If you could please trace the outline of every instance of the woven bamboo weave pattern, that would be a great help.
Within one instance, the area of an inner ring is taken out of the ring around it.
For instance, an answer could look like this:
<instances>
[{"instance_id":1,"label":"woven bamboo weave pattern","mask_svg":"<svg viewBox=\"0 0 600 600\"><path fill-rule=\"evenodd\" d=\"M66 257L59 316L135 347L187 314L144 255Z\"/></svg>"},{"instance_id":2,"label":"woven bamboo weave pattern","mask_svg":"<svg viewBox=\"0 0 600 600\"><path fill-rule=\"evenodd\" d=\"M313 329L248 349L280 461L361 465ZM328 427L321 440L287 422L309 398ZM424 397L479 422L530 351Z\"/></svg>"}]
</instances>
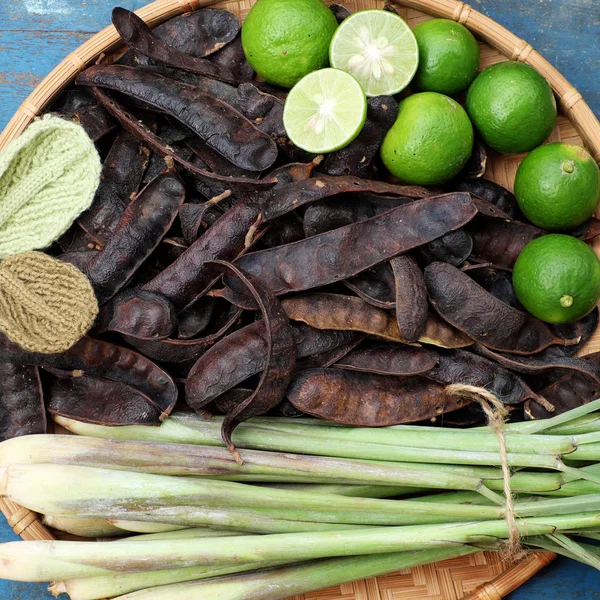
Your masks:
<instances>
[{"instance_id":1,"label":"woven bamboo weave pattern","mask_svg":"<svg viewBox=\"0 0 600 600\"><path fill-rule=\"evenodd\" d=\"M439 600L500 600L555 558L551 553L533 553L515 566L504 564L496 553L483 553L454 559L293 597L287 600L410 600L426 599ZM454 0L394 0L394 6L411 27L429 18L440 17L456 20L469 28L480 41L482 67L506 60L517 60L531 65L545 76L555 93L562 113L549 140L585 145L595 158L600 162L600 124L577 90L530 45L467 4ZM70 84L79 72L100 59L108 63L120 53L118 36L114 27L110 26L94 36L65 58L40 84L18 110L0 136L0 150L9 141L20 135L33 119L42 114L63 89ZM152 27L176 15L210 5L229 10L243 20L255 0L227 0L218 3L214 0L157 0L136 12ZM70 535L48 530L36 514L11 502L0 499L0 508L17 534L24 539L76 539ZM506 156L490 153L486 178L493 180L512 190L516 170L523 155ZM354 11L382 6L382 2L375 0L332 0ZM583 354L600 350L600 331L586 345ZM52 433L67 433L61 427L49 425ZM600 241L595 241L594 248L600 255Z\"/></svg>"}]
</instances>

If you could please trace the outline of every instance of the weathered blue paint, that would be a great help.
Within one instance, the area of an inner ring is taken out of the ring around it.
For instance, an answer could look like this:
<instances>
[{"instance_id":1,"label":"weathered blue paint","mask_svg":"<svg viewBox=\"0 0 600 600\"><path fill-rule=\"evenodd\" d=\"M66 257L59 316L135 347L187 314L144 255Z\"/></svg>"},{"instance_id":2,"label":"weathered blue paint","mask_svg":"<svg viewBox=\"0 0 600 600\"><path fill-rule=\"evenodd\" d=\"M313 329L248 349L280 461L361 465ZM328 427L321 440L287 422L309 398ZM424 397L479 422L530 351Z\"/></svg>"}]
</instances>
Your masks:
<instances>
[{"instance_id":1,"label":"weathered blue paint","mask_svg":"<svg viewBox=\"0 0 600 600\"><path fill-rule=\"evenodd\" d=\"M35 84L69 52L110 22L110 11L113 3L105 0L0 0L0 129L4 126ZM490 16L530 43L567 76L583 95L595 112L600 115L600 9L597 0L471 0L472 6ZM510 596L509 600L600 600L600 572L565 559L560 559ZM52 600L44 585L26 584L0 581L0 599L5 600ZM7 523L0 518L0 542L17 540ZM148 0L120 0L118 4L130 9L141 8Z\"/></svg>"}]
</instances>

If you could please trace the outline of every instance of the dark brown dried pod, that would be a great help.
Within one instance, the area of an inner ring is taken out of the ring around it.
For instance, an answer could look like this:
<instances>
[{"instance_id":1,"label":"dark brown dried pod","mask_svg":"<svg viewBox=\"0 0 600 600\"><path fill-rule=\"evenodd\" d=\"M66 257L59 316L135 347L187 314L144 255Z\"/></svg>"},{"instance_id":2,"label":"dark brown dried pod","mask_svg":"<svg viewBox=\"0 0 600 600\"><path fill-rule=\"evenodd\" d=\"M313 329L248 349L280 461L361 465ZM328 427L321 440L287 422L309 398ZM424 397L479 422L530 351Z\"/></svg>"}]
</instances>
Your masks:
<instances>
[{"instance_id":1,"label":"dark brown dried pod","mask_svg":"<svg viewBox=\"0 0 600 600\"><path fill-rule=\"evenodd\" d=\"M305 235L308 237L373 217L398 206L412 202L411 198L404 197L390 198L361 193L363 194L343 194L308 205L304 211L303 224Z\"/></svg>"},{"instance_id":2,"label":"dark brown dried pod","mask_svg":"<svg viewBox=\"0 0 600 600\"><path fill-rule=\"evenodd\" d=\"M179 209L179 217L182 234L184 239L189 245L193 244L209 225L214 223L224 213L218 208L217 203L209 201L199 204L186 203Z\"/></svg>"},{"instance_id":3,"label":"dark brown dried pod","mask_svg":"<svg viewBox=\"0 0 600 600\"><path fill-rule=\"evenodd\" d=\"M597 385L600 385L600 369L590 364L581 358L570 357L555 353L553 347L531 356L506 355L500 352L493 351L480 344L473 345L473 351L499 364L508 369L524 374L533 375L547 371L574 371L580 373L589 377L595 381Z\"/></svg>"},{"instance_id":4,"label":"dark brown dried pod","mask_svg":"<svg viewBox=\"0 0 600 600\"><path fill-rule=\"evenodd\" d=\"M398 114L398 104L392 96L377 96L368 99L367 108L367 118L365 124L356 138L344 148L328 154L321 167L322 172L329 175L351 175L366 178L372 175L372 165L374 158L378 155L379 149L387 132L395 122Z\"/></svg>"},{"instance_id":5,"label":"dark brown dried pod","mask_svg":"<svg viewBox=\"0 0 600 600\"><path fill-rule=\"evenodd\" d=\"M214 333L205 336L201 338L189 339L144 339L123 335L125 341L138 350L145 356L161 363L187 363L195 361L211 346L220 339L233 327L238 323L242 310L234 310L224 324Z\"/></svg>"},{"instance_id":6,"label":"dark brown dried pod","mask_svg":"<svg viewBox=\"0 0 600 600\"><path fill-rule=\"evenodd\" d=\"M517 297L512 282L512 272L504 268L489 264L475 264L461 269L466 273L487 291L500 300L516 309L524 311L524 309ZM567 336L566 339L571 339L577 336Z\"/></svg>"},{"instance_id":7,"label":"dark brown dried pod","mask_svg":"<svg viewBox=\"0 0 600 600\"><path fill-rule=\"evenodd\" d=\"M241 35L239 32L234 39L209 58L211 62L219 67L229 71L232 73L236 81L241 83L252 81L255 73L251 65L246 59L241 40Z\"/></svg>"},{"instance_id":8,"label":"dark brown dried pod","mask_svg":"<svg viewBox=\"0 0 600 600\"><path fill-rule=\"evenodd\" d=\"M454 384L471 385L485 388L491 392L505 404L511 405L521 403L529 399L538 400L537 396L522 379L510 371L483 357L464 350L453 350L438 352L439 363L423 375L433 380L446 385Z\"/></svg>"},{"instance_id":9,"label":"dark brown dried pod","mask_svg":"<svg viewBox=\"0 0 600 600\"><path fill-rule=\"evenodd\" d=\"M355 343L365 337L352 331L332 330L323 330L315 328L300 322L292 322L290 325L296 346L298 358L306 358L330 352L344 346Z\"/></svg>"},{"instance_id":10,"label":"dark brown dried pod","mask_svg":"<svg viewBox=\"0 0 600 600\"><path fill-rule=\"evenodd\" d=\"M247 398L252 394L252 390L245 388L235 388L225 392L214 400L214 406L220 414L226 415L234 410Z\"/></svg>"},{"instance_id":11,"label":"dark brown dried pod","mask_svg":"<svg viewBox=\"0 0 600 600\"><path fill-rule=\"evenodd\" d=\"M468 229L473 239L473 257L482 262L488 262L497 265L512 268L522 250L528 243L544 234L543 230L528 224L512 220L477 218Z\"/></svg>"},{"instance_id":12,"label":"dark brown dried pod","mask_svg":"<svg viewBox=\"0 0 600 600\"><path fill-rule=\"evenodd\" d=\"M332 366L338 368L387 375L407 376L420 374L430 371L438 364L438 353L430 349L405 346L398 344L373 343L352 351Z\"/></svg>"},{"instance_id":13,"label":"dark brown dried pod","mask_svg":"<svg viewBox=\"0 0 600 600\"><path fill-rule=\"evenodd\" d=\"M273 222L267 231L261 238L261 242L268 247L274 247L292 243L305 238L302 222L293 213L284 216Z\"/></svg>"},{"instance_id":14,"label":"dark brown dried pod","mask_svg":"<svg viewBox=\"0 0 600 600\"><path fill-rule=\"evenodd\" d=\"M169 114L191 129L196 134L207 142L209 146L236 165L250 171L261 171L270 167L277 157L277 146L270 137L260 131L247 119L228 104L193 87L148 71L117 65L107 66L95 65L80 74L77 79L77 84L107 88L142 101L151 107Z\"/></svg>"},{"instance_id":15,"label":"dark brown dried pod","mask_svg":"<svg viewBox=\"0 0 600 600\"><path fill-rule=\"evenodd\" d=\"M41 383L37 367L15 364L8 362L0 362L0 441L23 435L46 433L46 415Z\"/></svg>"},{"instance_id":16,"label":"dark brown dried pod","mask_svg":"<svg viewBox=\"0 0 600 600\"><path fill-rule=\"evenodd\" d=\"M485 179L478 178L474 179L467 179L457 182L452 182L452 188L461 191L468 192L493 204L506 213L512 218L519 218L521 214L515 196L505 188L495 182Z\"/></svg>"},{"instance_id":17,"label":"dark brown dried pod","mask_svg":"<svg viewBox=\"0 0 600 600\"><path fill-rule=\"evenodd\" d=\"M119 332L146 339L150 338L159 339L168 337L177 325L177 315L174 307L165 297L149 291L128 289L119 294L108 303L101 307L93 329L95 334L111 331Z\"/></svg>"},{"instance_id":18,"label":"dark brown dried pod","mask_svg":"<svg viewBox=\"0 0 600 600\"><path fill-rule=\"evenodd\" d=\"M216 299L208 296L200 299L185 310L180 312L178 316L178 337L181 339L189 339L198 335L208 327L215 309Z\"/></svg>"},{"instance_id":19,"label":"dark brown dried pod","mask_svg":"<svg viewBox=\"0 0 600 600\"><path fill-rule=\"evenodd\" d=\"M95 255L91 261L87 263L85 272L93 286L99 304L104 304L129 282L136 271L155 249L169 230L178 213L180 207L185 199L185 186L176 172L172 171L159 176L148 184L126 208L116 229L102 250Z\"/></svg>"},{"instance_id":20,"label":"dark brown dried pod","mask_svg":"<svg viewBox=\"0 0 600 600\"><path fill-rule=\"evenodd\" d=\"M578 321L573 323L555 324L551 326L552 329L557 336L568 340L579 339L578 344L567 346L557 346L552 348L555 354L559 353L565 356L572 356L578 353L581 349L592 336L598 327L599 315L598 307L595 307L590 313Z\"/></svg>"},{"instance_id":21,"label":"dark brown dried pod","mask_svg":"<svg viewBox=\"0 0 600 600\"><path fill-rule=\"evenodd\" d=\"M341 177L325 175L319 176L298 182L294 182L287 186L274 189L263 196L263 220L269 221L307 204L339 194L367 192L371 194L415 198L427 198L434 195L429 190L418 186L405 186L347 176ZM466 194L460 194L456 197L466 198Z\"/></svg>"},{"instance_id":22,"label":"dark brown dried pod","mask_svg":"<svg viewBox=\"0 0 600 600\"><path fill-rule=\"evenodd\" d=\"M57 258L62 261L71 264L76 267L81 271L85 273L86 267L88 263L92 260L97 253L97 251L93 250L83 251L69 252L58 256Z\"/></svg>"},{"instance_id":23,"label":"dark brown dried pod","mask_svg":"<svg viewBox=\"0 0 600 600\"><path fill-rule=\"evenodd\" d=\"M529 401L525 405L524 413L527 419L542 419L561 414L596 399L600 396L600 385L591 378L579 373L572 372L565 375L544 389L539 393L555 407L555 411L551 413L541 406ZM600 369L600 351L583 357L586 362L593 368Z\"/></svg>"},{"instance_id":24,"label":"dark brown dried pod","mask_svg":"<svg viewBox=\"0 0 600 600\"><path fill-rule=\"evenodd\" d=\"M28 352L9 341L4 335L0 333L0 359L7 362L50 367L76 372L120 382L135 388L161 406L164 416L168 415L174 406L177 399L177 390L170 376L147 358L126 348L88 337L83 337L66 352L58 354L44 354Z\"/></svg>"},{"instance_id":25,"label":"dark brown dried pod","mask_svg":"<svg viewBox=\"0 0 600 600\"><path fill-rule=\"evenodd\" d=\"M110 133L116 130L118 125L114 119L104 107L98 104L92 104L79 108L70 115L70 119L80 125L88 135L92 141L97 142Z\"/></svg>"},{"instance_id":26,"label":"dark brown dried pod","mask_svg":"<svg viewBox=\"0 0 600 600\"><path fill-rule=\"evenodd\" d=\"M266 363L257 387L251 395L232 412L227 415L222 424L222 438L230 449L234 450L231 436L236 426L243 421L266 412L279 404L291 379L296 361L296 347L288 319L279 301L261 286L234 265L221 261L214 261L217 266L238 278L246 287L261 310L267 344ZM195 365L186 382L186 401L193 408L198 409L203 407L196 402L195 394L196 390L192 382L198 372L197 365Z\"/></svg>"},{"instance_id":27,"label":"dark brown dried pod","mask_svg":"<svg viewBox=\"0 0 600 600\"><path fill-rule=\"evenodd\" d=\"M350 332L355 331L361 332L391 341L404 342L400 334L394 311L385 310L372 306L358 297L324 293L310 293L287 298L282 301L282 305L290 319L303 322L316 329L326 329ZM442 322L437 316L430 314L424 331L419 341L435 345L452 348L468 346L474 342L469 337Z\"/></svg>"},{"instance_id":28,"label":"dark brown dried pod","mask_svg":"<svg viewBox=\"0 0 600 600\"><path fill-rule=\"evenodd\" d=\"M348 342L330 350L308 356L297 361L295 370L298 371L315 368L328 368L344 358L349 353L353 350L367 338L366 334L354 333L352 332L355 337Z\"/></svg>"},{"instance_id":29,"label":"dark brown dried pod","mask_svg":"<svg viewBox=\"0 0 600 600\"><path fill-rule=\"evenodd\" d=\"M244 177L230 177L217 174L196 166L179 153L165 143L147 126L126 110L113 98L98 88L94 88L94 93L103 106L116 118L124 129L142 141L154 151L162 156L168 157L188 171L197 177L216 182L220 182L240 190L248 190L267 189L273 186L275 182L268 180L255 180Z\"/></svg>"},{"instance_id":30,"label":"dark brown dried pod","mask_svg":"<svg viewBox=\"0 0 600 600\"><path fill-rule=\"evenodd\" d=\"M101 244L105 244L116 228L123 213L137 191L147 166L149 158L149 150L138 139L126 132L122 132L116 139L112 146L110 151L103 164L100 182L91 207L79 216L78 222L94 241Z\"/></svg>"},{"instance_id":31,"label":"dark brown dried pod","mask_svg":"<svg viewBox=\"0 0 600 600\"><path fill-rule=\"evenodd\" d=\"M342 21L353 13L345 6L338 4L331 4L329 6L337 20L339 25Z\"/></svg>"},{"instance_id":32,"label":"dark brown dried pod","mask_svg":"<svg viewBox=\"0 0 600 600\"><path fill-rule=\"evenodd\" d=\"M344 282L345 286L367 302L380 308L389 309L395 308L396 304L396 284L394 275L390 263L386 262L364 272Z\"/></svg>"},{"instance_id":33,"label":"dark brown dried pod","mask_svg":"<svg viewBox=\"0 0 600 600\"><path fill-rule=\"evenodd\" d=\"M477 212L468 194L457 193L422 199L393 209L376 217L327 232L287 245L248 254L237 260L240 268L258 278L271 293L277 295L314 288L347 279L378 264L430 241L467 223Z\"/></svg>"},{"instance_id":34,"label":"dark brown dried pod","mask_svg":"<svg viewBox=\"0 0 600 600\"><path fill-rule=\"evenodd\" d=\"M600 220L593 217L585 222L581 225L576 228L571 230L566 233L584 241L588 241L600 235Z\"/></svg>"},{"instance_id":35,"label":"dark brown dried pod","mask_svg":"<svg viewBox=\"0 0 600 600\"><path fill-rule=\"evenodd\" d=\"M462 228L458 230L450 232L431 242L417 249L416 253L421 263L426 265L436 261L447 262L455 266L460 266L468 259L472 252L473 248L473 240L470 234Z\"/></svg>"},{"instance_id":36,"label":"dark brown dried pod","mask_svg":"<svg viewBox=\"0 0 600 600\"><path fill-rule=\"evenodd\" d=\"M402 338L408 342L416 342L424 332L427 320L428 310L427 290L422 272L414 258L408 255L404 255L393 258L390 262L395 279L396 307L396 314L398 326Z\"/></svg>"},{"instance_id":37,"label":"dark brown dried pod","mask_svg":"<svg viewBox=\"0 0 600 600\"><path fill-rule=\"evenodd\" d=\"M112 22L125 44L137 54L145 56L157 62L230 83L238 83L237 79L229 69L217 66L209 60L191 55L181 51L162 40L158 35L153 32L143 20L134 13L123 8L115 7L112 13ZM240 26L234 15L230 13L231 35L227 41L232 40Z\"/></svg>"},{"instance_id":38,"label":"dark brown dried pod","mask_svg":"<svg viewBox=\"0 0 600 600\"><path fill-rule=\"evenodd\" d=\"M139 425L159 425L168 415L162 406L137 389L121 382L83 374L71 377L59 377L48 384L48 410L51 414L87 422L110 426Z\"/></svg>"},{"instance_id":39,"label":"dark brown dried pod","mask_svg":"<svg viewBox=\"0 0 600 600\"><path fill-rule=\"evenodd\" d=\"M465 179L467 180L480 178L484 176L487 168L487 150L485 145L481 139L476 136L474 141L472 153L466 164L458 175L458 179Z\"/></svg>"},{"instance_id":40,"label":"dark brown dried pod","mask_svg":"<svg viewBox=\"0 0 600 600\"><path fill-rule=\"evenodd\" d=\"M425 268L425 279L431 303L439 314L452 325L482 344L493 349L516 354L534 354L554 344L565 344L569 342L554 335L546 325L528 314L513 308L491 295L465 273L446 263L436 262Z\"/></svg>"},{"instance_id":41,"label":"dark brown dried pod","mask_svg":"<svg viewBox=\"0 0 600 600\"><path fill-rule=\"evenodd\" d=\"M288 399L297 409L315 416L343 424L367 427L378 427L420 421L460 408L465 402L460 398L448 396L444 393L445 386L420 377L398 377L336 369L313 369L298 373L294 378L287 392Z\"/></svg>"}]
</instances>

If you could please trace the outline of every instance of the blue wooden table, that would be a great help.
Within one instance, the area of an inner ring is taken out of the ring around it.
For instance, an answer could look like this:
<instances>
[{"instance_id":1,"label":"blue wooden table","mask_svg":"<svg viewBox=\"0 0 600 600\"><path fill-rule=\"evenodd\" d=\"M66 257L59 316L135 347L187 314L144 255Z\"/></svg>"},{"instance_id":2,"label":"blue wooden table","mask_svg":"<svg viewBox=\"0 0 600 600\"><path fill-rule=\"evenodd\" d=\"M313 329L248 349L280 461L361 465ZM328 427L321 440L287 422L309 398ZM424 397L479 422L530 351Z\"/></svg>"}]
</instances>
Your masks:
<instances>
[{"instance_id":1,"label":"blue wooden table","mask_svg":"<svg viewBox=\"0 0 600 600\"><path fill-rule=\"evenodd\" d=\"M113 3L109 0L0 0L0 131L34 86L69 52L110 22L110 13ZM487 14L530 43L558 68L582 94L596 114L600 116L600 0L471 0L472 7ZM600 600L600 572L565 559L559 559L511 595L509 600ZM52 598L43 585L27 584L0 581L0 600L43 600ZM4 520L0 518L0 542L17 539ZM121 6L134 10L146 4L147 0L120 0Z\"/></svg>"}]
</instances>

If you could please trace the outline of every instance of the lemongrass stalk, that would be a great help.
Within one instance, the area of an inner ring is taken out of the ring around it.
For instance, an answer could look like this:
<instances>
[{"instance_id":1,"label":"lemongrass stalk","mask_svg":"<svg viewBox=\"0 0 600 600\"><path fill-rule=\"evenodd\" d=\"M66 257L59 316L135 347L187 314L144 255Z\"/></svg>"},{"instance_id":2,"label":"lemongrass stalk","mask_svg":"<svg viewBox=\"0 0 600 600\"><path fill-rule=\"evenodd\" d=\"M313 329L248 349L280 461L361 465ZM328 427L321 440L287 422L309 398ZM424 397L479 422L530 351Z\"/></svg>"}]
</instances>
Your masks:
<instances>
[{"instance_id":1,"label":"lemongrass stalk","mask_svg":"<svg viewBox=\"0 0 600 600\"><path fill-rule=\"evenodd\" d=\"M27 508L41 512L60 515L71 513L82 515L96 512L97 516L112 517L116 510L171 506L192 505L206 508L233 509L254 509L255 514L278 519L338 523L373 524L409 524L411 516L417 516L416 523L424 522L433 517L466 520L495 518L501 513L498 508L483 509L471 506L439 505L424 507L422 503L405 500L394 501L377 499L317 495L304 492L264 488L229 482L195 479L62 465L14 465L6 468L0 483L0 493Z\"/></svg>"},{"instance_id":2,"label":"lemongrass stalk","mask_svg":"<svg viewBox=\"0 0 600 600\"><path fill-rule=\"evenodd\" d=\"M545 431L546 434L553 435L575 435L593 432L600 430L600 415L597 411L577 418L563 424L556 425Z\"/></svg>"},{"instance_id":3,"label":"lemongrass stalk","mask_svg":"<svg viewBox=\"0 0 600 600\"><path fill-rule=\"evenodd\" d=\"M374 577L390 572L475 553L478 549L467 546L460 547L347 558L323 560L285 568L254 572L241 576L191 582L183 584L151 588L122 596L115 600L191 600L215 598L222 600L279 600L286 597L300 595L324 588L343 584L357 579Z\"/></svg>"},{"instance_id":4,"label":"lemongrass stalk","mask_svg":"<svg viewBox=\"0 0 600 600\"><path fill-rule=\"evenodd\" d=\"M287 483L270 483L263 486L279 489L286 489L292 491L300 491L318 494L328 494L355 497L374 498L384 498L399 497L407 495L411 495L432 490L425 488L417 488L405 486L363 485L333 484L309 484ZM474 493L478 497L483 498L480 494Z\"/></svg>"},{"instance_id":5,"label":"lemongrass stalk","mask_svg":"<svg viewBox=\"0 0 600 600\"><path fill-rule=\"evenodd\" d=\"M199 527L197 528L188 528L154 533L137 535L124 538L130 541L142 542L149 541L158 540L210 538L215 537L234 537L244 535L246 533L229 530L223 530L205 527ZM116 540L117 543L123 540Z\"/></svg>"},{"instance_id":6,"label":"lemongrass stalk","mask_svg":"<svg viewBox=\"0 0 600 600\"><path fill-rule=\"evenodd\" d=\"M131 441L127 440L104 440L86 436L30 435L10 439L0 443L0 464L7 466L15 464L62 464L126 470L166 475L201 476L221 474L224 478L232 474L323 477L330 479L354 481L358 474L369 473L369 468L365 469L365 463L357 463L355 459L337 459L320 456L294 455L271 451L243 450L243 465L238 464L226 448L181 444ZM477 452L441 450L398 446L394 450L394 461L398 462L467 465L501 466L500 452ZM508 453L507 458L511 466L563 470L564 466L559 458L552 455ZM377 458L389 458L386 453ZM375 483L390 483L379 481Z\"/></svg>"},{"instance_id":7,"label":"lemongrass stalk","mask_svg":"<svg viewBox=\"0 0 600 600\"><path fill-rule=\"evenodd\" d=\"M548 537L562 548L573 555L575 559L600 571L600 556L593 552L588 551L584 545L573 540L562 534L556 533Z\"/></svg>"},{"instance_id":8,"label":"lemongrass stalk","mask_svg":"<svg viewBox=\"0 0 600 600\"><path fill-rule=\"evenodd\" d=\"M590 443L586 444L578 445L574 452L568 455L569 460L574 461L596 461L600 460L600 443ZM575 437L579 440L589 433Z\"/></svg>"},{"instance_id":9,"label":"lemongrass stalk","mask_svg":"<svg viewBox=\"0 0 600 600\"><path fill-rule=\"evenodd\" d=\"M109 598L152 587L161 586L196 580L202 580L261 569L277 567L289 563L278 561L264 563L253 563L221 567L206 567L202 566L155 571L132 573L123 573L91 577L77 578L54 582L50 585L49 590L55 597L64 592L69 595L70 600L98 600Z\"/></svg>"},{"instance_id":10,"label":"lemongrass stalk","mask_svg":"<svg viewBox=\"0 0 600 600\"><path fill-rule=\"evenodd\" d=\"M143 522L130 520L112 519L107 519L110 523L124 532L131 533L147 534L166 533L187 529L189 526L155 522Z\"/></svg>"},{"instance_id":11,"label":"lemongrass stalk","mask_svg":"<svg viewBox=\"0 0 600 600\"><path fill-rule=\"evenodd\" d=\"M243 423L236 429L233 442L239 448L270 450L352 458L365 458L395 460L395 447L401 447L483 452L498 452L498 436L491 431L466 430L403 426L376 429L304 424L300 425L289 419L270 420L266 422L256 418ZM209 421L191 413L179 413L172 415L151 432L140 430L147 429L141 426L117 427L106 427L82 423L62 418L56 418L58 423L77 434L116 439L129 439L219 446L223 445L220 435L222 418L215 417ZM573 451L575 447L568 436L534 436L507 433L506 437L507 451L516 453L562 455Z\"/></svg>"},{"instance_id":12,"label":"lemongrass stalk","mask_svg":"<svg viewBox=\"0 0 600 600\"><path fill-rule=\"evenodd\" d=\"M468 544L491 538L506 539L510 531L504 520L470 523L397 527L365 528L344 531L244 536L235 538L235 546L226 538L194 539L147 542L143 544L124 541L114 544L91 542L65 542L59 541L11 542L0 545L0 578L23 581L59 580L107 574L116 570L129 572L165 570L177 564L179 568L201 565L216 566L260 562L316 559L330 557L406 551ZM553 534L558 528L581 529L600 524L600 513L548 517L517 521L517 527L521 536Z\"/></svg>"},{"instance_id":13,"label":"lemongrass stalk","mask_svg":"<svg viewBox=\"0 0 600 600\"><path fill-rule=\"evenodd\" d=\"M110 523L107 519L96 518L63 517L51 515L42 515L42 523L46 526L64 532L81 537L88 538L107 537L120 536L124 534L123 530Z\"/></svg>"}]
</instances>

